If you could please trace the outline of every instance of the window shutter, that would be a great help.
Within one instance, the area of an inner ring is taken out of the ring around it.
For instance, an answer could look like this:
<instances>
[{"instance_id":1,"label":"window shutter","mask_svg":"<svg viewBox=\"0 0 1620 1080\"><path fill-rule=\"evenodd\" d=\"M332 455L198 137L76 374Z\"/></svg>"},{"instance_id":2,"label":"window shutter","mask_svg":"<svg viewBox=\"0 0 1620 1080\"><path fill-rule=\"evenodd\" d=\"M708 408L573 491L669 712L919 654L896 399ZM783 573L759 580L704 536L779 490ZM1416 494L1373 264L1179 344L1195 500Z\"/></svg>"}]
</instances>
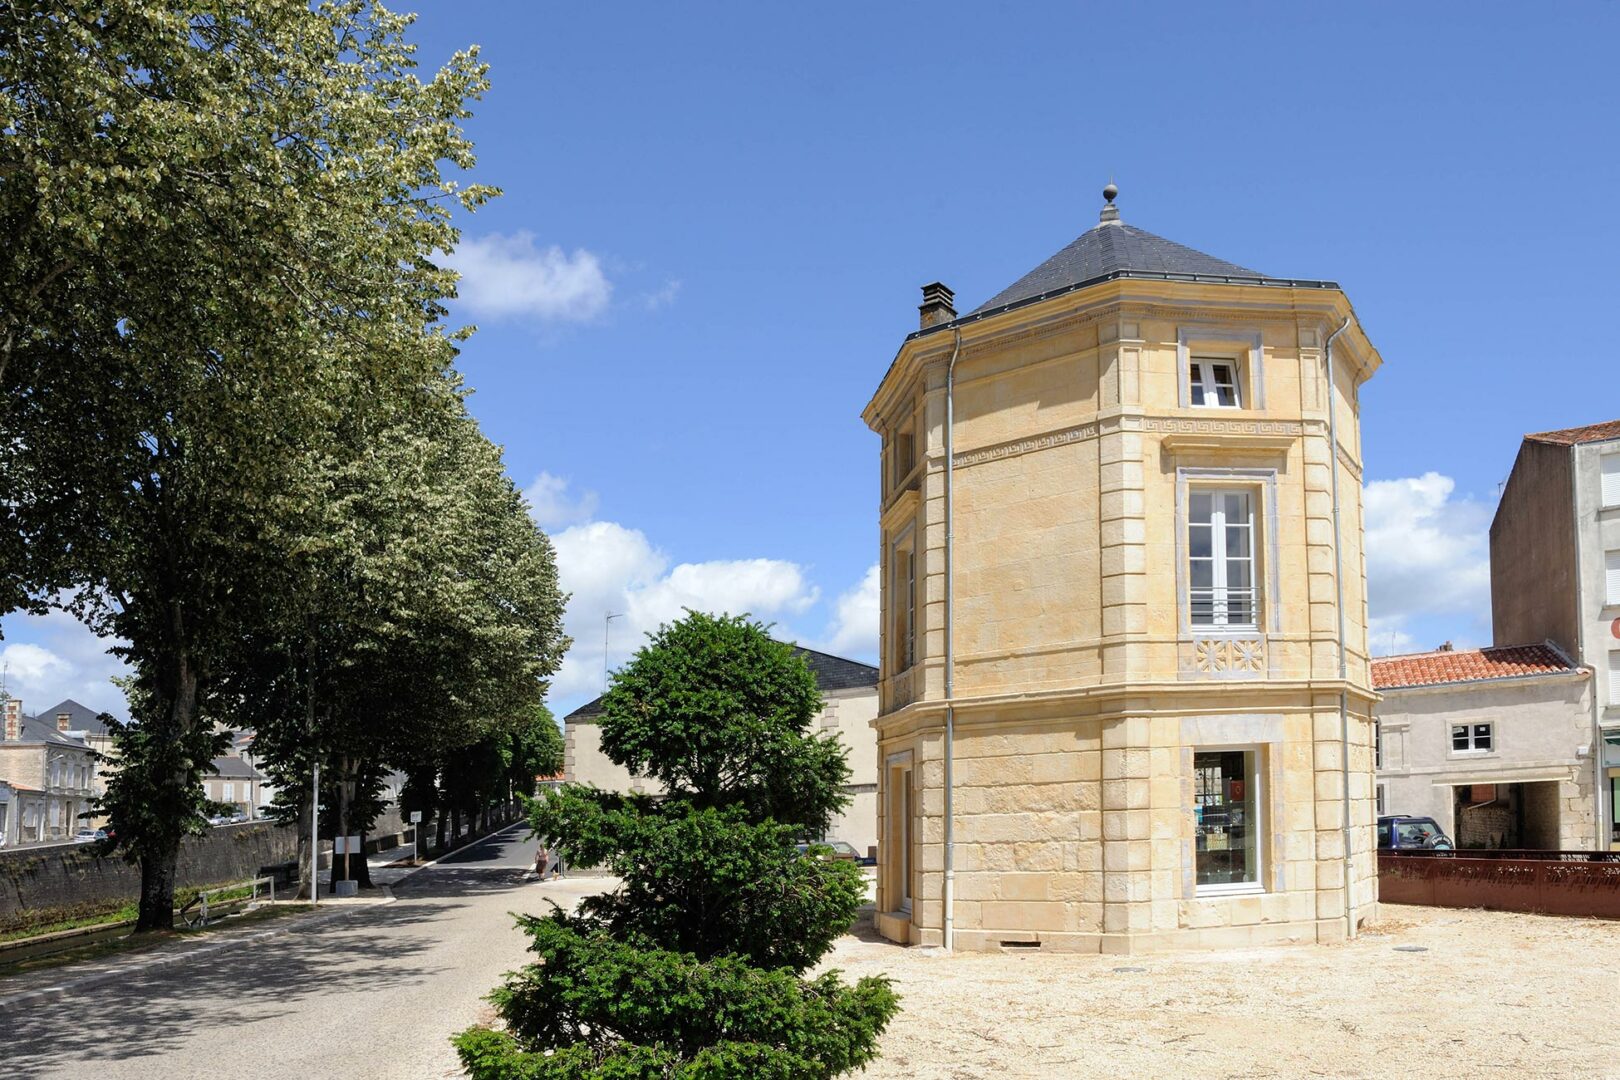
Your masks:
<instances>
[{"instance_id":1,"label":"window shutter","mask_svg":"<svg viewBox=\"0 0 1620 1080\"><path fill-rule=\"evenodd\" d=\"M1601 487L1602 503L1605 507L1620 506L1620 453L1610 453L1601 459L1601 472L1602 476Z\"/></svg>"},{"instance_id":2,"label":"window shutter","mask_svg":"<svg viewBox=\"0 0 1620 1080\"><path fill-rule=\"evenodd\" d=\"M1620 605L1620 551L1611 551L1606 554L1606 601L1608 605Z\"/></svg>"},{"instance_id":3,"label":"window shutter","mask_svg":"<svg viewBox=\"0 0 1620 1080\"><path fill-rule=\"evenodd\" d=\"M1620 705L1620 649L1609 653L1609 700L1611 705Z\"/></svg>"}]
</instances>

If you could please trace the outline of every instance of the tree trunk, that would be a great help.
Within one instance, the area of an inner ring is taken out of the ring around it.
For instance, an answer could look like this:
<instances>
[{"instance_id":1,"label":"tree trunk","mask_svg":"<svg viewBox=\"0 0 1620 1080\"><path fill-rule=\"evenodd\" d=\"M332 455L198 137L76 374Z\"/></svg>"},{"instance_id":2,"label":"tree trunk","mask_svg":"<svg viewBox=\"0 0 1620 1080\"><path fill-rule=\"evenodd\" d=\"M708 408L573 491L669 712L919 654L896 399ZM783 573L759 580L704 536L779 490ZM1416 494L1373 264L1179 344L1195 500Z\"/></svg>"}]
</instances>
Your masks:
<instances>
[{"instance_id":1,"label":"tree trunk","mask_svg":"<svg viewBox=\"0 0 1620 1080\"><path fill-rule=\"evenodd\" d=\"M462 831L461 826L461 811L459 807L451 809L451 841L452 845L458 842L461 836Z\"/></svg>"},{"instance_id":2,"label":"tree trunk","mask_svg":"<svg viewBox=\"0 0 1620 1080\"><path fill-rule=\"evenodd\" d=\"M297 856L298 890L296 896L300 901L309 899L312 887L310 849L311 810L300 809L297 826Z\"/></svg>"},{"instance_id":3,"label":"tree trunk","mask_svg":"<svg viewBox=\"0 0 1620 1080\"><path fill-rule=\"evenodd\" d=\"M435 817L436 838L433 851L438 852L443 852L447 845L447 830L448 818L442 806L437 809Z\"/></svg>"},{"instance_id":4,"label":"tree trunk","mask_svg":"<svg viewBox=\"0 0 1620 1080\"><path fill-rule=\"evenodd\" d=\"M174 899L181 832L176 821L154 835L143 838L141 862L142 881L135 933L174 929ZM155 733L177 742L190 733L197 719L199 680L188 653L183 647L177 647L161 658L168 671L167 688L171 690L162 731ZM153 800L160 804L183 803L190 778L184 768L166 776L149 774L154 787L172 786L173 792L153 791ZM171 621L176 639L183 640L181 614L177 604L171 608Z\"/></svg>"},{"instance_id":5,"label":"tree trunk","mask_svg":"<svg viewBox=\"0 0 1620 1080\"><path fill-rule=\"evenodd\" d=\"M177 846L167 851L143 857L141 861L141 894L135 933L174 929L174 903L176 883L178 850Z\"/></svg>"}]
</instances>

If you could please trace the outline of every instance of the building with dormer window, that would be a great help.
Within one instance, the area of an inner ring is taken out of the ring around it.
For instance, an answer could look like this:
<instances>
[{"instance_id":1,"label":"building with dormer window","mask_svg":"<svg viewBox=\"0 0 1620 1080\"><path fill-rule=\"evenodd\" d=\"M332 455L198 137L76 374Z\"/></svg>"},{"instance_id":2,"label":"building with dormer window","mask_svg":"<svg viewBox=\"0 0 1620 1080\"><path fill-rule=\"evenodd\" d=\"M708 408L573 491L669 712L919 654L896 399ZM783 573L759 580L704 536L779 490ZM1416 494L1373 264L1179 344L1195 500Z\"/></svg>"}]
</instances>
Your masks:
<instances>
[{"instance_id":1,"label":"building with dormer window","mask_svg":"<svg viewBox=\"0 0 1620 1080\"><path fill-rule=\"evenodd\" d=\"M862 417L883 439L881 515L882 647L878 729L880 842L876 927L891 940L969 949L1015 946L1108 952L1343 939L1376 913L1372 732L1362 528L1359 388L1382 363L1337 283L1269 276L1198 252L1123 222L1110 184L1098 224L1000 294L963 316L943 284L925 286L920 328L907 337Z\"/></svg>"}]
</instances>

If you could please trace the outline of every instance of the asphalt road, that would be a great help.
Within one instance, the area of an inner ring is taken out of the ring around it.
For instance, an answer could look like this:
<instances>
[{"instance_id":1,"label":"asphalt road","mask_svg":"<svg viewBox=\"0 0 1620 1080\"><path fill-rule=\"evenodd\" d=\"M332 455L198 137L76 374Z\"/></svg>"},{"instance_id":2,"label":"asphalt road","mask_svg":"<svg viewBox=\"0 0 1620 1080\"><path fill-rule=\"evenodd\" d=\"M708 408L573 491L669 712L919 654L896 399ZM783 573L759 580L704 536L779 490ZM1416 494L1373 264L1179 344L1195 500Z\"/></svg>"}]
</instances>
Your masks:
<instances>
[{"instance_id":1,"label":"asphalt road","mask_svg":"<svg viewBox=\"0 0 1620 1080\"><path fill-rule=\"evenodd\" d=\"M394 886L397 901L268 924L283 932L197 951L197 955L124 971L111 980L95 981L95 969L66 968L57 973L63 991L0 1007L0 1077L213 1080L315 1076L367 1080L414 1080L461 1075L448 1039L491 1013L483 998L505 972L523 964L525 938L514 928L511 913L549 911L548 898L566 907L605 884L600 878L539 884L525 877L535 855L521 823L411 876ZM7 983L0 980L0 1001L7 996Z\"/></svg>"}]
</instances>

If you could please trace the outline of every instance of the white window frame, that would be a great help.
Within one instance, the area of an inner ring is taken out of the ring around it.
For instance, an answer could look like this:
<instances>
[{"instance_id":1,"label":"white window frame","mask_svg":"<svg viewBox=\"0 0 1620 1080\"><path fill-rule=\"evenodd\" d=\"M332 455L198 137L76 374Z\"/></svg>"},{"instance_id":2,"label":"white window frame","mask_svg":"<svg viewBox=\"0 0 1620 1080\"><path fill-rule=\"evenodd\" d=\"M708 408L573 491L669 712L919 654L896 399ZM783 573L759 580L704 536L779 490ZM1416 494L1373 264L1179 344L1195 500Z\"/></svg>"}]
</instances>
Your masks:
<instances>
[{"instance_id":1,"label":"white window frame","mask_svg":"<svg viewBox=\"0 0 1620 1080\"><path fill-rule=\"evenodd\" d=\"M1611 607L1620 605L1620 550L1605 552L1605 605Z\"/></svg>"},{"instance_id":2,"label":"white window frame","mask_svg":"<svg viewBox=\"0 0 1620 1080\"><path fill-rule=\"evenodd\" d=\"M1600 459L1600 502L1604 508L1620 507L1620 452L1612 452L1603 455Z\"/></svg>"},{"instance_id":3,"label":"white window frame","mask_svg":"<svg viewBox=\"0 0 1620 1080\"><path fill-rule=\"evenodd\" d=\"M1197 754L1243 752L1246 756L1247 767L1245 781L1253 787L1252 802L1254 812L1255 856L1254 881L1207 884L1196 884L1196 852L1193 856L1194 863L1193 874L1195 896L1202 899L1265 894L1268 890L1265 883L1267 879L1265 798L1267 793L1263 781L1262 746L1254 744L1219 746L1198 745L1193 747L1195 763ZM1196 763L1193 781L1196 792Z\"/></svg>"},{"instance_id":4,"label":"white window frame","mask_svg":"<svg viewBox=\"0 0 1620 1080\"><path fill-rule=\"evenodd\" d=\"M1452 756L1476 756L1494 754L1497 749L1493 722L1470 721L1465 723L1448 725L1448 747ZM1468 746L1461 748L1456 747L1456 736L1458 728L1464 730ZM1486 728L1485 736L1488 746L1478 746L1479 728Z\"/></svg>"},{"instance_id":5,"label":"white window frame","mask_svg":"<svg viewBox=\"0 0 1620 1080\"><path fill-rule=\"evenodd\" d=\"M1620 707L1620 650L1611 650L1608 658L1609 674L1609 706Z\"/></svg>"},{"instance_id":6,"label":"white window frame","mask_svg":"<svg viewBox=\"0 0 1620 1080\"><path fill-rule=\"evenodd\" d=\"M1189 626L1196 632L1257 632L1261 624L1260 568L1258 555L1259 543L1257 524L1258 495L1254 487L1244 486L1196 484L1188 486L1186 517L1187 542L1186 561L1188 613ZM1227 522L1224 501L1226 495L1240 495L1248 506L1248 554L1250 584L1249 620L1233 622L1231 612L1232 590L1227 581L1229 556L1226 547ZM1210 538L1210 555L1194 556L1192 552L1192 529L1200 524L1193 519L1192 501L1198 494L1211 497ZM1210 592L1211 622L1199 622L1194 602L1195 589L1208 588ZM1194 586L1192 569L1194 562L1207 560L1211 566L1211 584L1206 587Z\"/></svg>"},{"instance_id":7,"label":"white window frame","mask_svg":"<svg viewBox=\"0 0 1620 1080\"><path fill-rule=\"evenodd\" d=\"M1193 356L1189 362L1188 377L1188 400L1191 408L1243 409L1243 400L1239 361L1233 357L1215 356ZM1231 391L1232 403L1224 404L1219 400L1221 388L1228 385ZM1224 368L1229 376L1229 383L1224 383L1216 377L1216 368ZM1202 402L1194 400L1194 390L1203 396Z\"/></svg>"},{"instance_id":8,"label":"white window frame","mask_svg":"<svg viewBox=\"0 0 1620 1080\"><path fill-rule=\"evenodd\" d=\"M1379 783L1375 785L1375 815L1381 817L1386 814L1387 800L1387 785L1383 783Z\"/></svg>"}]
</instances>

